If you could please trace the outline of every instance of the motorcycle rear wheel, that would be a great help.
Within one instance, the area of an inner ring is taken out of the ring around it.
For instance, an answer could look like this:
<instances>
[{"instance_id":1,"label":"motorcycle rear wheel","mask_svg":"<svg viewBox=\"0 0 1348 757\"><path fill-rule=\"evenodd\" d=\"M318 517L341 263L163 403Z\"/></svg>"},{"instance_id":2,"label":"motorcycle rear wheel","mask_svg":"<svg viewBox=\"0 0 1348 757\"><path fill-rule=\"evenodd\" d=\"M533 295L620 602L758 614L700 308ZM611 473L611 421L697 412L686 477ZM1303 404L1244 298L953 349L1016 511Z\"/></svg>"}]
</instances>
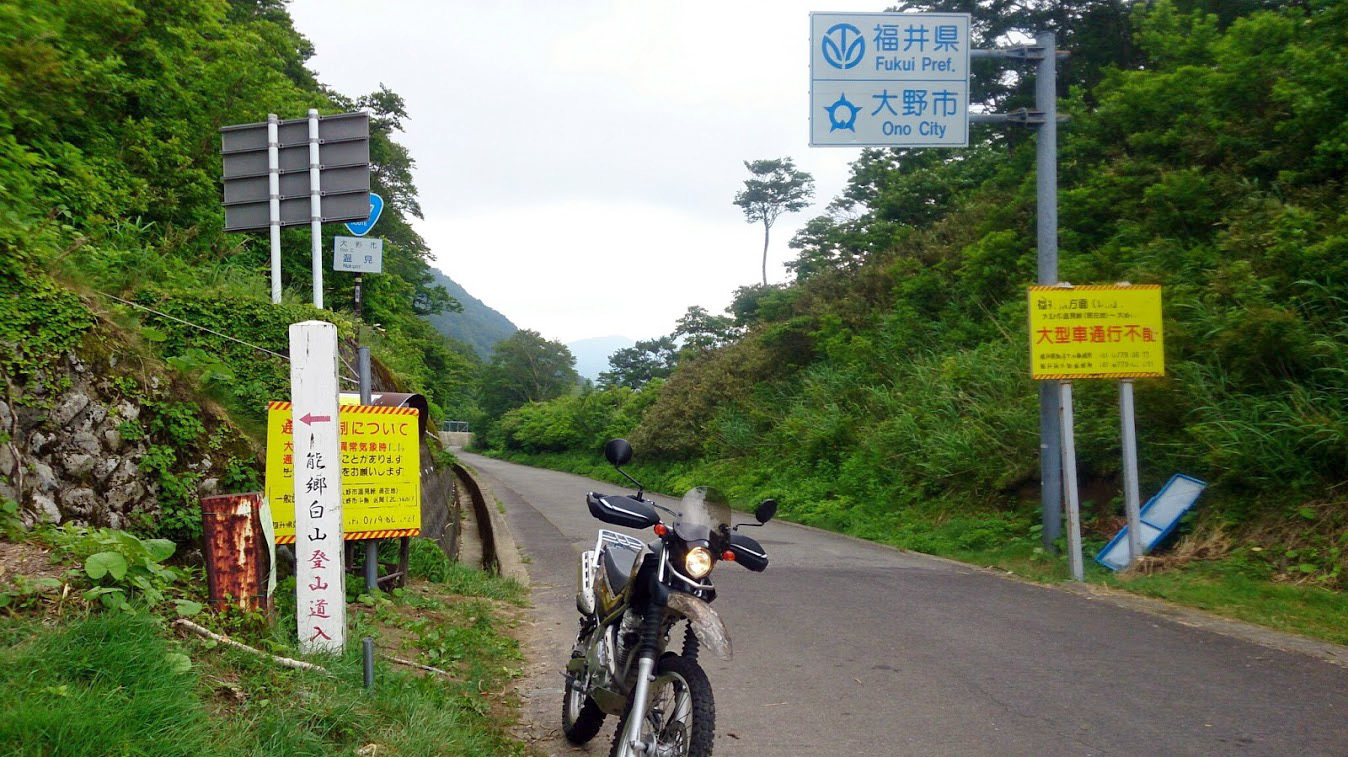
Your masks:
<instances>
[{"instance_id":1,"label":"motorcycle rear wheel","mask_svg":"<svg viewBox=\"0 0 1348 757\"><path fill-rule=\"evenodd\" d=\"M705 674L696 661L667 652L659 661L649 691L649 703L640 734L642 739L653 744L647 754L659 757L709 757L712 753L715 722L715 709L711 686ZM618 724L609 757L621 757L629 753L621 742L629 716L626 711Z\"/></svg>"}]
</instances>

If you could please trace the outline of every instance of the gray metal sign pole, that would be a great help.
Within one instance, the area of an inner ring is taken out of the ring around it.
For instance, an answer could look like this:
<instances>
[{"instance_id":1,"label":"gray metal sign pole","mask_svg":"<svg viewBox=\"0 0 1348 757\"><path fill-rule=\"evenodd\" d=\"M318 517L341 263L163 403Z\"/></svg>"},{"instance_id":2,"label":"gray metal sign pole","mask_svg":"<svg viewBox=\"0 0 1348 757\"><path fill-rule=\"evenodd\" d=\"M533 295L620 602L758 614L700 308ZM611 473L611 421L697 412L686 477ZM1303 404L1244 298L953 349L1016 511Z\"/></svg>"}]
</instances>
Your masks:
<instances>
[{"instance_id":1,"label":"gray metal sign pole","mask_svg":"<svg viewBox=\"0 0 1348 757\"><path fill-rule=\"evenodd\" d=\"M1040 52L1036 75L1036 107L1043 115L1043 121L1039 126L1036 154L1038 277L1039 285L1053 285L1058 283L1057 121L1056 98L1056 35L1052 32L1041 32L1035 36ZM1064 442L1054 423L1061 411L1061 405L1050 384L1046 382L1040 386L1042 540L1046 551L1053 554L1055 541L1061 533L1063 470L1057 467ZM1074 560L1080 561L1080 548L1073 550ZM1074 568L1074 576L1079 578L1079 565Z\"/></svg>"},{"instance_id":2,"label":"gray metal sign pole","mask_svg":"<svg viewBox=\"0 0 1348 757\"><path fill-rule=\"evenodd\" d=\"M317 109L308 109L310 195L311 217L311 240L313 291L313 303L316 308L323 309L322 268L323 264L322 249L322 234L321 230L323 218L322 210L320 142L319 137L319 114Z\"/></svg>"},{"instance_id":3,"label":"gray metal sign pole","mask_svg":"<svg viewBox=\"0 0 1348 757\"><path fill-rule=\"evenodd\" d=\"M1072 383L1068 381L1058 381L1056 387L1059 393L1062 472L1066 494L1069 525L1068 535L1070 568L1073 579L1077 581L1084 581L1084 571L1082 547L1074 439L1074 422L1072 402Z\"/></svg>"},{"instance_id":4,"label":"gray metal sign pole","mask_svg":"<svg viewBox=\"0 0 1348 757\"><path fill-rule=\"evenodd\" d=\"M369 406L372 402L372 381L370 348L361 345L357 350L360 400L361 406ZM372 592L378 588L378 555L379 539L374 539L365 540L365 578L367 591Z\"/></svg>"},{"instance_id":5,"label":"gray metal sign pole","mask_svg":"<svg viewBox=\"0 0 1348 757\"><path fill-rule=\"evenodd\" d=\"M279 120L277 114L267 114L269 212L271 295L273 304L280 304L282 294L280 233L281 227L280 201L279 142Z\"/></svg>"},{"instance_id":6,"label":"gray metal sign pole","mask_svg":"<svg viewBox=\"0 0 1348 757\"><path fill-rule=\"evenodd\" d=\"M1120 383L1120 414L1121 418L1124 474L1124 489L1129 551L1129 568L1133 567L1135 563L1143 554L1140 514L1140 492L1138 468L1134 405L1134 385L1132 379L1123 379Z\"/></svg>"},{"instance_id":7,"label":"gray metal sign pole","mask_svg":"<svg viewBox=\"0 0 1348 757\"><path fill-rule=\"evenodd\" d=\"M972 123L1010 123L1038 127L1036 162L1037 204L1037 281L1039 285L1057 285L1058 279L1057 145L1056 68L1057 59L1067 57L1067 53L1056 50L1056 35L1052 32L1041 32L1036 35L1034 45L1008 48L971 50L972 58L998 58L1036 61L1036 110L996 114L969 114ZM1039 385L1042 540L1044 550L1056 554L1055 541L1062 533L1063 449L1060 422L1061 405L1058 386L1046 380Z\"/></svg>"}]
</instances>

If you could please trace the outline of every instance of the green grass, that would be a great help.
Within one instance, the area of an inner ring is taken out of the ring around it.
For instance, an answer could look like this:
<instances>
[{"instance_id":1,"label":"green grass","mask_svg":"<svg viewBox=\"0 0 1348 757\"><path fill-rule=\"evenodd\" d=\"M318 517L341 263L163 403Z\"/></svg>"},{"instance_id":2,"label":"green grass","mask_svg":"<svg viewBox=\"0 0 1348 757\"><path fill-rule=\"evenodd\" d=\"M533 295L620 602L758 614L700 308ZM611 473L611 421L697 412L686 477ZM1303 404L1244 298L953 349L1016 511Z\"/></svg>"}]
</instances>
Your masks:
<instances>
[{"instance_id":1,"label":"green grass","mask_svg":"<svg viewBox=\"0 0 1348 757\"><path fill-rule=\"evenodd\" d=\"M1288 632L1301 634L1348 646L1348 595L1311 585L1275 582L1250 575L1237 559L1195 563L1182 572L1172 571L1106 583L1131 591L1210 611L1222 615Z\"/></svg>"},{"instance_id":2,"label":"green grass","mask_svg":"<svg viewBox=\"0 0 1348 757\"><path fill-rule=\"evenodd\" d=\"M211 730L207 711L197 691L197 675L176 670L168 656L175 648L161 636L160 626L148 616L110 613L72 623L55 634L36 636L0 653L0 691L5 692L5 717L0 719L0 745L11 754L199 754L211 751Z\"/></svg>"},{"instance_id":3,"label":"green grass","mask_svg":"<svg viewBox=\"0 0 1348 757\"><path fill-rule=\"evenodd\" d=\"M456 595L485 598L509 603L518 606L525 606L527 589L515 579L500 577L469 565L450 560L433 541L423 538L413 538L409 554L409 574L414 579L421 579L444 586L446 590Z\"/></svg>"},{"instance_id":4,"label":"green grass","mask_svg":"<svg viewBox=\"0 0 1348 757\"><path fill-rule=\"evenodd\" d=\"M443 582L447 590L459 595L497 600L519 606L526 605L527 589L515 579L501 577L462 563L451 562Z\"/></svg>"},{"instance_id":5,"label":"green grass","mask_svg":"<svg viewBox=\"0 0 1348 757\"><path fill-rule=\"evenodd\" d=\"M58 626L34 617L0 618L0 753L25 755L68 754L225 755L252 754L346 755L374 743L378 754L522 755L525 749L504 730L514 718L514 703L502 692L519 670L519 647L504 631L510 608L490 599L462 595L457 591L523 602L517 585L491 576L471 576L454 568L450 584L416 583L393 598L378 597L372 609L352 610L348 652L340 658L317 658L332 675L286 670L268 660L193 637L179 640L161 620L146 614L112 612L69 619ZM375 635L382 650L448 670L450 677L432 676L378 660L374 693L362 690L360 637ZM283 656L299 657L292 646L265 639L244 639Z\"/></svg>"}]
</instances>

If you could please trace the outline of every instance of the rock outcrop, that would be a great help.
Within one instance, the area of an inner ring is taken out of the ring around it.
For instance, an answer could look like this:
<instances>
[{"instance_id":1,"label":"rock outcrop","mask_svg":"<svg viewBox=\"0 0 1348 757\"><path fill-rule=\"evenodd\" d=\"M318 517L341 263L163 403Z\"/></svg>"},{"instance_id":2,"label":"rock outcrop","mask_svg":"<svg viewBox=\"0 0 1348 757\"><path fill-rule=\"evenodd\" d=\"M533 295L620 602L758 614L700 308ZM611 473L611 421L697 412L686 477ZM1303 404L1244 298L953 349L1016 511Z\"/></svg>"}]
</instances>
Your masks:
<instances>
[{"instance_id":1,"label":"rock outcrop","mask_svg":"<svg viewBox=\"0 0 1348 757\"><path fill-rule=\"evenodd\" d=\"M0 399L0 432L9 438L0 436L0 495L18 501L25 526L40 523L72 523L120 528L130 525L153 526L162 515L160 474L145 459L156 439L144 427L148 399L165 395L172 382L164 375L152 373L131 378L118 369L116 358L83 357L68 353L18 386L11 384L7 399ZM179 479L192 495L214 494L224 470L206 454L178 454L184 472ZM223 420L202 409L204 427L218 426ZM237 446L244 445L241 435L232 434Z\"/></svg>"}]
</instances>

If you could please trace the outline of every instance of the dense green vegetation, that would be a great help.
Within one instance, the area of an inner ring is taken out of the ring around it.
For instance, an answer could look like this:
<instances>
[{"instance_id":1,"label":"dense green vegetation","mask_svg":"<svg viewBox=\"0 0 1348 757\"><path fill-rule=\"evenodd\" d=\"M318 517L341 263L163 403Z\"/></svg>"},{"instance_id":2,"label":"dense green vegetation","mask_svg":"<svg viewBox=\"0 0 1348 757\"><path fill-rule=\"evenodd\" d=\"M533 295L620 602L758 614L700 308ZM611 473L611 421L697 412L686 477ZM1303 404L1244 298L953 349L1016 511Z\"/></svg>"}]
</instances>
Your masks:
<instances>
[{"instance_id":1,"label":"dense green vegetation","mask_svg":"<svg viewBox=\"0 0 1348 757\"><path fill-rule=\"evenodd\" d=\"M363 690L360 645L351 643L342 658L317 660L329 673L288 670L271 661L196 637L173 638L163 619L144 612L85 613L48 595L57 617L20 614L0 617L0 682L5 692L5 717L0 724L0 745L10 754L353 754L364 748L403 754L498 755L524 753L505 731L511 721L502 689L518 671L518 645L504 633L516 610L489 597L519 601L520 587L502 579L454 566L451 585L419 582L388 597L367 598L367 606L353 613L351 637L374 636L381 655L418 659L448 674L428 675L379 660L374 692ZM246 631L247 617L199 617L199 621L283 656L297 657L292 640Z\"/></svg>"},{"instance_id":2,"label":"dense green vegetation","mask_svg":"<svg viewBox=\"0 0 1348 757\"><path fill-rule=\"evenodd\" d=\"M13 382L37 367L17 364L28 358L54 357L64 338L90 326L96 314L143 336L153 354L208 382L216 376L218 398L244 420L261 418L265 400L283 396L287 367L270 353L285 353L286 323L302 317L335 320L346 337L355 337L358 324L351 319L352 277L330 274L324 280L326 312L307 307L310 278L308 229L283 232L284 309L270 306L266 235L223 232L218 129L224 125L265 120L268 111L294 118L314 106L325 114L363 108L371 114L372 187L388 201L376 232L385 239L384 274L366 277L363 339L396 375L390 381L429 396L434 416L472 414L478 358L468 346L443 338L422 317L459 307L427 267L430 251L408 222L421 214L411 176L412 158L394 138L406 115L401 97L385 88L354 98L330 91L304 67L312 47L294 29L280 0L216 0L205 2L38 2L0 2L0 155L0 182L7 200L0 214L0 256L5 310L3 341L20 353L4 367ZM128 307L95 292L135 302L165 315ZM76 315L51 320L46 312L59 304ZM237 338L247 346L172 319L166 315ZM340 227L325 228L325 250Z\"/></svg>"},{"instance_id":3,"label":"dense green vegetation","mask_svg":"<svg viewBox=\"0 0 1348 757\"><path fill-rule=\"evenodd\" d=\"M1060 132L1061 279L1080 284L1126 281L1164 285L1168 377L1138 382L1137 403L1144 493L1153 492L1175 471L1210 481L1191 528L1217 547L1189 557L1214 560L1245 579L1342 590L1348 569L1348 371L1348 64L1348 4L1321 0L1297 3L1107 2L1081 0L1061 3L937 2L920 6L975 12L977 27L989 33L1048 26L1074 51L1059 109L1073 118ZM708 340L683 351L667 380L608 381L614 388L520 408L504 415L492 443L503 454L588 472L601 471L600 444L610 434L632 438L648 484L672 491L693 483L715 483L747 502L774 495L790 518L908 547L1054 574L1059 568L1038 549L1037 399L1029 374L1025 287L1035 279L1033 135L981 127L966 151L865 150L844 193L795 237L792 284L741 288L726 322L700 332ZM1089 547L1097 547L1122 524L1116 385L1104 382L1077 382L1077 442ZM983 69L980 96L994 108L1025 105L1032 79Z\"/></svg>"}]
</instances>

